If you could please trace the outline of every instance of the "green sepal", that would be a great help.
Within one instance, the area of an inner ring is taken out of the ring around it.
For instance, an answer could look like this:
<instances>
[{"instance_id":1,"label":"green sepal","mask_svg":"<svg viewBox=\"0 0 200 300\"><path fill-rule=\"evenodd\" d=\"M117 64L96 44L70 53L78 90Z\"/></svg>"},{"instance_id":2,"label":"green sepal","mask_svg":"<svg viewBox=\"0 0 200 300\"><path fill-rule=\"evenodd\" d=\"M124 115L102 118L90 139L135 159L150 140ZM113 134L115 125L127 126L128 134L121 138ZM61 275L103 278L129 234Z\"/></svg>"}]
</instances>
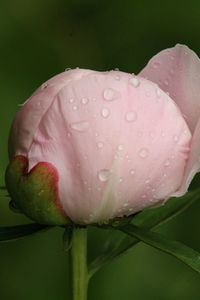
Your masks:
<instances>
[{"instance_id":1,"label":"green sepal","mask_svg":"<svg viewBox=\"0 0 200 300\"><path fill-rule=\"evenodd\" d=\"M42 162L37 164L28 174L28 159L22 155L14 157L8 166L6 171L5 178L7 188L15 207L21 211L26 215L36 222L41 224L54 225L65 225L71 223L67 217L63 211L61 205L59 201L58 190L58 175L57 171L55 167L49 163Z\"/></svg>"}]
</instances>

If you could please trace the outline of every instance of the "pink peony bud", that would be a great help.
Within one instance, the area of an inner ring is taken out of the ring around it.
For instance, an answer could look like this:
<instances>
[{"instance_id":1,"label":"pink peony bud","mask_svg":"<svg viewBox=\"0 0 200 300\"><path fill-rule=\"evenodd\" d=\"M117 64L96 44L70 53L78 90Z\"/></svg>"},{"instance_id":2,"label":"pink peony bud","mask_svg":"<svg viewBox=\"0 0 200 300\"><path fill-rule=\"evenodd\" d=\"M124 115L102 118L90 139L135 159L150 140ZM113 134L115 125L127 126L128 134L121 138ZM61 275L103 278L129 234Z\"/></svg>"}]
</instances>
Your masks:
<instances>
[{"instance_id":1,"label":"pink peony bud","mask_svg":"<svg viewBox=\"0 0 200 300\"><path fill-rule=\"evenodd\" d=\"M199 99L200 91L200 62L196 55L185 46L176 46L175 48L164 50L152 59L142 72L137 76L117 71L101 72L78 69L64 72L54 77L41 86L25 103L17 114L12 127L9 144L10 162L6 174L6 181L8 189L15 204L30 217L40 223L55 224L65 224L70 220L76 223L85 224L104 221L115 217L128 216L145 208L155 206L165 201L172 196L181 196L186 192L189 184L200 166L200 125L199 121L200 111Z\"/></svg>"}]
</instances>

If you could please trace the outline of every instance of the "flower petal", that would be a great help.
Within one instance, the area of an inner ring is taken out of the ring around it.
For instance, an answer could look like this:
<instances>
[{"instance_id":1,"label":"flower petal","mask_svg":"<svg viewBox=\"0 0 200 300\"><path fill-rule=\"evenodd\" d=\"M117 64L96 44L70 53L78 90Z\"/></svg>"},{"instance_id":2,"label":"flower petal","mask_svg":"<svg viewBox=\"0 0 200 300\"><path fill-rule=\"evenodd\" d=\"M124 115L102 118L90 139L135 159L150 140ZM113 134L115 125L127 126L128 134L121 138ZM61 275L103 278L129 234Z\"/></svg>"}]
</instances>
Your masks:
<instances>
[{"instance_id":1,"label":"flower petal","mask_svg":"<svg viewBox=\"0 0 200 300\"><path fill-rule=\"evenodd\" d=\"M17 113L11 129L9 140L9 154L11 159L15 155L26 155L27 151L30 147L36 130L40 122L42 117L51 105L53 101L56 94L61 90L64 85L68 84L71 80L75 81L79 79L92 71L88 70L82 70L77 69L66 72L60 74L55 76L43 84L22 106L19 112ZM17 149L17 152L14 151Z\"/></svg>"},{"instance_id":2,"label":"flower petal","mask_svg":"<svg viewBox=\"0 0 200 300\"><path fill-rule=\"evenodd\" d=\"M200 113L200 61L197 55L191 50L187 46L181 45L177 45L173 48L164 50L159 53L152 58L144 69L140 73L139 75L152 81L158 84L161 89L169 94L179 107L192 133L194 132L197 123L199 119Z\"/></svg>"},{"instance_id":3,"label":"flower petal","mask_svg":"<svg viewBox=\"0 0 200 300\"><path fill-rule=\"evenodd\" d=\"M61 201L66 213L75 223L89 223L106 220L116 216L129 215L144 208L153 205L161 200L167 198L179 188L183 177L186 161L188 157L188 150L191 134L179 110L170 97L150 81L121 72L93 72L76 81L72 81L60 90L52 104L44 115L34 135L34 139L28 152L28 158L31 168L41 161L51 162L59 172L59 193Z\"/></svg>"},{"instance_id":4,"label":"flower petal","mask_svg":"<svg viewBox=\"0 0 200 300\"><path fill-rule=\"evenodd\" d=\"M186 193L191 182L196 173L199 172L200 168L200 120L199 120L196 127L192 138L190 154L189 157L186 167L182 183L180 187L177 191L177 192L172 195L172 196L176 196L179 197L185 194Z\"/></svg>"}]
</instances>

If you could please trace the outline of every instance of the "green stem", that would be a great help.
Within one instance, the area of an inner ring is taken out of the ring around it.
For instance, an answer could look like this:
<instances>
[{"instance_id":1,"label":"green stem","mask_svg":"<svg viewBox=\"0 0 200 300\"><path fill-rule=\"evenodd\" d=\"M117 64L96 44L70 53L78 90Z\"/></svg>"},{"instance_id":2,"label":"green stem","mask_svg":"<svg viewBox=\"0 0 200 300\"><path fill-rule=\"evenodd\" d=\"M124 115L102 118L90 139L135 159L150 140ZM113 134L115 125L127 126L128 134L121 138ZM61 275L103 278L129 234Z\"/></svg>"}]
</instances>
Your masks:
<instances>
[{"instance_id":1,"label":"green stem","mask_svg":"<svg viewBox=\"0 0 200 300\"><path fill-rule=\"evenodd\" d=\"M72 246L70 251L71 267L72 291L72 300L87 300L88 281L89 281L87 262L87 228L79 228L77 227L73 229L72 238Z\"/></svg>"}]
</instances>

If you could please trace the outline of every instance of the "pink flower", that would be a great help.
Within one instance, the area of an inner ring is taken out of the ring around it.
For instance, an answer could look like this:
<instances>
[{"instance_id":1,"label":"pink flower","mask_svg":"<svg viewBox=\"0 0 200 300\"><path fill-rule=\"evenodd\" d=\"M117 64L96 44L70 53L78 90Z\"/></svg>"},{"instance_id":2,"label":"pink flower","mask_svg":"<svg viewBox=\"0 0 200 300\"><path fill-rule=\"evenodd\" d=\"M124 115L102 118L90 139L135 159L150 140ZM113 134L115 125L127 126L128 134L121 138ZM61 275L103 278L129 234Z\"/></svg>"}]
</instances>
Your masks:
<instances>
[{"instance_id":1,"label":"pink flower","mask_svg":"<svg viewBox=\"0 0 200 300\"><path fill-rule=\"evenodd\" d=\"M127 216L148 207L154 206L164 202L171 196L181 196L186 192L193 177L200 167L200 125L199 121L200 111L200 62L196 54L185 46L178 45L174 48L164 50L151 59L147 66L137 76L117 71L104 72L76 69L62 73L54 77L41 86L26 102L17 114L13 124L10 136L9 149L11 161L6 174L7 187L16 205L31 218L41 223L58 224L64 224L69 219L76 223L85 224L107 220L119 216Z\"/></svg>"}]
</instances>

